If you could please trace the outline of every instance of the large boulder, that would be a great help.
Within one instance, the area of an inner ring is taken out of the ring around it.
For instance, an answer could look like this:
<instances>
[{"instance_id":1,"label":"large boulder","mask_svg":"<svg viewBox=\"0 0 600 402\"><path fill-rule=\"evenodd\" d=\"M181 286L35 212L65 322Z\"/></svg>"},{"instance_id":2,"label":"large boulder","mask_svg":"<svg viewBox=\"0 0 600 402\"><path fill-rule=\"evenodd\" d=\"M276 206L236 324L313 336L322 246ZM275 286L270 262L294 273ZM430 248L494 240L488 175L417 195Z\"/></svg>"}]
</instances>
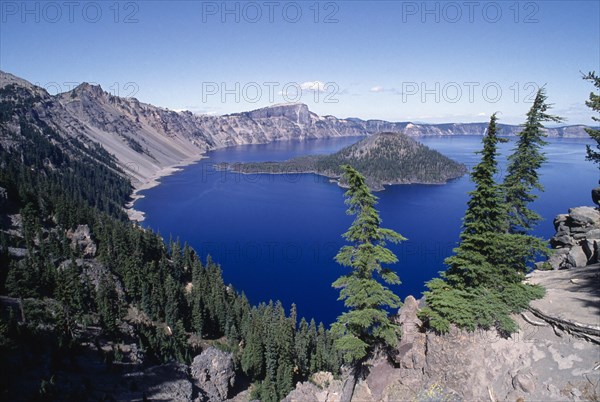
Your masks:
<instances>
[{"instance_id":1,"label":"large boulder","mask_svg":"<svg viewBox=\"0 0 600 402\"><path fill-rule=\"evenodd\" d=\"M575 245L575 241L573 237L572 237L567 234L560 234L563 232L559 232L559 233L550 239L550 243L553 248L557 248L570 247L574 245Z\"/></svg>"},{"instance_id":2,"label":"large boulder","mask_svg":"<svg viewBox=\"0 0 600 402\"><path fill-rule=\"evenodd\" d=\"M411 369L422 369L425 364L425 334L421 332L422 322L417 315L419 305L416 299L411 295L406 298L402 307L398 313L397 322L400 326L402 335L398 345L396 361L402 368Z\"/></svg>"},{"instance_id":3,"label":"large boulder","mask_svg":"<svg viewBox=\"0 0 600 402\"><path fill-rule=\"evenodd\" d=\"M569 252L567 256L567 264L573 267L583 267L587 265L588 258L585 253L582 246L578 245L572 247Z\"/></svg>"},{"instance_id":4,"label":"large boulder","mask_svg":"<svg viewBox=\"0 0 600 402\"><path fill-rule=\"evenodd\" d=\"M548 260L548 264L550 265L553 270L557 270L561 269L566 268L566 264L567 256L569 252L569 248L559 248L561 249L554 250Z\"/></svg>"},{"instance_id":5,"label":"large boulder","mask_svg":"<svg viewBox=\"0 0 600 402\"><path fill-rule=\"evenodd\" d=\"M600 212L596 209L592 207L583 206L581 207L571 208L569 211L569 216L575 226L579 226L600 225Z\"/></svg>"},{"instance_id":6,"label":"large boulder","mask_svg":"<svg viewBox=\"0 0 600 402\"><path fill-rule=\"evenodd\" d=\"M568 228L569 227L564 224L566 223L568 218L568 214L560 214L555 217L554 222L553 220L555 230L559 231L559 227L563 226Z\"/></svg>"},{"instance_id":7,"label":"large boulder","mask_svg":"<svg viewBox=\"0 0 600 402\"><path fill-rule=\"evenodd\" d=\"M587 264L591 264L595 263L598 257L596 253L597 252L598 244L599 241L594 239L586 239L581 245L585 254L587 258Z\"/></svg>"},{"instance_id":8,"label":"large boulder","mask_svg":"<svg viewBox=\"0 0 600 402\"><path fill-rule=\"evenodd\" d=\"M594 227L590 225L587 225L577 226L582 224L582 222L574 222L572 227L570 228L570 232L573 236L574 237L578 235L584 235L588 232L594 228Z\"/></svg>"},{"instance_id":9,"label":"large boulder","mask_svg":"<svg viewBox=\"0 0 600 402\"><path fill-rule=\"evenodd\" d=\"M591 240L600 240L600 229L592 229L586 233L586 239Z\"/></svg>"},{"instance_id":10,"label":"large boulder","mask_svg":"<svg viewBox=\"0 0 600 402\"><path fill-rule=\"evenodd\" d=\"M565 235L570 235L571 231L571 229L567 224L566 222L560 222L556 231L557 231L556 236Z\"/></svg>"},{"instance_id":11,"label":"large boulder","mask_svg":"<svg viewBox=\"0 0 600 402\"><path fill-rule=\"evenodd\" d=\"M210 347L195 357L191 366L191 374L196 386L200 388L203 400L213 402L227 400L229 393L235 382L235 369L232 354L219 350L214 347Z\"/></svg>"}]
</instances>

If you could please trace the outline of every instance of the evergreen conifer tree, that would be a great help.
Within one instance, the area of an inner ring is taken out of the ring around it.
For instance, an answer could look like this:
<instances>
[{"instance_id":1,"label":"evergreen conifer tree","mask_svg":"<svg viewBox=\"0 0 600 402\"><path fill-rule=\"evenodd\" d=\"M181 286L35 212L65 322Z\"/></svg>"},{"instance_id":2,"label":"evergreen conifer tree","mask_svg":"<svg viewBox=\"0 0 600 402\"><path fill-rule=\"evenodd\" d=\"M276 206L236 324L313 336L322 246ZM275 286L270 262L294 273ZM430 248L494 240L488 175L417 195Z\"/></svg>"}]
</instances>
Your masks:
<instances>
[{"instance_id":1,"label":"evergreen conifer tree","mask_svg":"<svg viewBox=\"0 0 600 402\"><path fill-rule=\"evenodd\" d=\"M484 284L498 283L500 273L488 260L489 256L498 251L494 248L497 238L496 234L502 233L506 219L506 212L501 189L496 183L494 176L498 173L497 160L498 154L497 147L498 143L507 141L498 137L496 124L497 118L495 114L491 116L486 135L483 138L483 148L481 152L481 162L472 170L471 179L475 184L475 189L469 193L468 207L463 220L463 230L460 237L461 241L459 247L454 250L455 254L444 261L450 267L443 275L454 287L472 287Z\"/></svg>"},{"instance_id":2,"label":"evergreen conifer tree","mask_svg":"<svg viewBox=\"0 0 600 402\"><path fill-rule=\"evenodd\" d=\"M595 72L590 72L582 77L583 79L592 82L592 83L596 89L597 93L591 92L589 96L589 100L585 102L588 107L598 114L600 114L600 90L600 77L597 76ZM587 155L586 159L598 164L600 169L600 129L596 128L587 128L585 129L592 139L596 140L596 150L595 150L587 144ZM592 120L600 123L600 115L592 116Z\"/></svg>"},{"instance_id":3,"label":"evergreen conifer tree","mask_svg":"<svg viewBox=\"0 0 600 402\"><path fill-rule=\"evenodd\" d=\"M421 316L428 321L431 327L441 332L448 331L450 323L472 330L478 327L488 328L495 327L504 335L513 332L518 328L508 315L526 307L530 300L544 295L542 289L522 284L527 261L531 260L534 252L544 247L544 243L534 237L522 234L507 233L507 211L503 196L502 187L496 183L494 177L497 172L497 143L504 141L497 136L496 116L492 114L486 134L483 139L483 149L480 163L474 168L471 177L476 189L469 193L470 198L463 222L460 245L454 251L454 255L445 260L448 270L426 284L430 291L425 292L427 307L421 311Z\"/></svg>"},{"instance_id":4,"label":"evergreen conifer tree","mask_svg":"<svg viewBox=\"0 0 600 402\"><path fill-rule=\"evenodd\" d=\"M370 192L362 175L350 166L344 165L344 180L350 186L346 193L348 208L347 213L356 217L343 237L352 244L341 248L335 258L338 263L351 269L349 273L340 277L333 284L334 288L341 288L339 300L343 300L349 311L343 313L332 326L332 333L339 338L334 342L348 363L356 365L366 358L376 344L395 345L398 335L397 326L390 321L386 308L397 308L401 305L399 297L381 283L378 279L387 284L399 284L400 280L395 273L381 264L392 264L398 261L393 252L385 247L387 241L397 243L406 239L393 230L382 228L379 214L375 207L377 198Z\"/></svg>"},{"instance_id":5,"label":"evergreen conifer tree","mask_svg":"<svg viewBox=\"0 0 600 402\"><path fill-rule=\"evenodd\" d=\"M528 204L538 197L532 192L536 190L543 191L543 187L539 181L538 170L547 159L541 150L546 143L543 138L547 135L544 132L543 122L562 122L562 118L546 113L551 106L546 102L547 98L544 88L540 88L537 93L533 104L527 114L527 119L522 130L518 135L517 145L512 155L508 157L509 163L507 169L507 174L504 181L504 187L506 202L508 210L508 232L513 233L527 233L541 218L537 213L528 208Z\"/></svg>"}]
</instances>

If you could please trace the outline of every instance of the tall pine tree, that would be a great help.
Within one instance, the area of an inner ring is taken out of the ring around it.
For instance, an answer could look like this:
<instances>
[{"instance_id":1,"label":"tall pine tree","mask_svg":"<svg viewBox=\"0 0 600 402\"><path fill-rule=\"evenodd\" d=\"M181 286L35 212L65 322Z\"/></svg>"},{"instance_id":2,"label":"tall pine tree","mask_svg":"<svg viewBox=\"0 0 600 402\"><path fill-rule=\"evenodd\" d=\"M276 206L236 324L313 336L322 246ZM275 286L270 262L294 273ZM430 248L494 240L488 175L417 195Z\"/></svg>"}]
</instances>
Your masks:
<instances>
[{"instance_id":1,"label":"tall pine tree","mask_svg":"<svg viewBox=\"0 0 600 402\"><path fill-rule=\"evenodd\" d=\"M546 113L551 106L546 102L547 98L544 88L539 88L534 101L527 115L527 119L522 130L518 135L517 145L512 155L508 157L509 163L507 169L507 174L504 181L504 188L508 213L508 232L513 233L525 233L531 230L541 218L537 213L528 208L528 204L538 198L533 192L534 190L543 191L543 187L539 181L538 170L547 159L541 149L546 143L543 138L547 135L544 132L543 122L562 122L562 118Z\"/></svg>"},{"instance_id":2,"label":"tall pine tree","mask_svg":"<svg viewBox=\"0 0 600 402\"><path fill-rule=\"evenodd\" d=\"M585 129L592 139L596 140L596 150L595 150L587 144L587 155L586 159L598 164L600 169L600 129L596 128L587 128ZM584 103L595 112L599 114L598 116L592 116L592 120L600 123L600 93L591 92L589 96L589 100ZM600 92L600 77L597 76L595 72L590 72L582 77L583 79L592 82L597 92Z\"/></svg>"},{"instance_id":3,"label":"tall pine tree","mask_svg":"<svg viewBox=\"0 0 600 402\"><path fill-rule=\"evenodd\" d=\"M346 193L348 207L347 214L356 216L348 231L342 235L351 244L341 248L335 258L338 263L351 269L350 273L342 276L333 283L333 287L341 289L339 300L343 300L349 311L343 313L332 326L332 333L338 337L335 343L348 363L359 364L369 353L375 345L395 345L398 336L397 327L390 321L386 308L397 308L401 305L399 297L381 283L400 284L397 274L381 265L397 263L397 258L393 252L385 247L387 241L397 243L406 239L394 231L381 227L381 220L375 207L377 198L370 192L362 175L350 166L343 166L345 180L350 187Z\"/></svg>"},{"instance_id":4,"label":"tall pine tree","mask_svg":"<svg viewBox=\"0 0 600 402\"><path fill-rule=\"evenodd\" d=\"M506 210L501 189L495 182L495 176L498 171L497 160L498 154L497 147L499 142L507 142L502 138L498 137L496 124L497 118L494 113L490 119L486 134L483 138L483 149L480 153L482 161L472 170L471 179L475 185L475 189L469 193L470 198L463 222L463 230L460 236L461 240L459 247L454 250L455 254L444 261L450 267L443 275L454 287L472 287L488 284L497 283L501 274L496 266L490 264L489 257L496 252L495 247L498 239L497 235L504 231L506 219Z\"/></svg>"},{"instance_id":5,"label":"tall pine tree","mask_svg":"<svg viewBox=\"0 0 600 402\"><path fill-rule=\"evenodd\" d=\"M475 235L491 232L500 232L504 226L506 212L501 188L495 183L495 177L498 172L497 160L498 156L497 144L507 142L505 138L498 137L497 128L497 117L494 113L490 118L486 134L483 138L483 149L480 153L482 161L472 170L471 179L475 184L475 189L469 193L468 207L463 220L463 231L461 235L462 239Z\"/></svg>"},{"instance_id":6,"label":"tall pine tree","mask_svg":"<svg viewBox=\"0 0 600 402\"><path fill-rule=\"evenodd\" d=\"M504 141L497 136L496 116L492 114L486 134L483 139L483 149L480 163L472 170L471 177L476 189L469 193L470 198L463 222L460 245L454 250L455 254L445 260L448 270L426 284L429 290L424 294L428 305L420 313L433 329L443 332L448 331L450 323L472 330L478 327L486 328L495 327L504 335L514 331L518 328L509 315L526 307L529 301L543 294L543 290L522 284L523 275L526 270L526 262L532 258L531 251L543 246L538 239L526 235L506 233L507 212L501 186L497 184L494 178L497 172L497 144Z\"/></svg>"}]
</instances>

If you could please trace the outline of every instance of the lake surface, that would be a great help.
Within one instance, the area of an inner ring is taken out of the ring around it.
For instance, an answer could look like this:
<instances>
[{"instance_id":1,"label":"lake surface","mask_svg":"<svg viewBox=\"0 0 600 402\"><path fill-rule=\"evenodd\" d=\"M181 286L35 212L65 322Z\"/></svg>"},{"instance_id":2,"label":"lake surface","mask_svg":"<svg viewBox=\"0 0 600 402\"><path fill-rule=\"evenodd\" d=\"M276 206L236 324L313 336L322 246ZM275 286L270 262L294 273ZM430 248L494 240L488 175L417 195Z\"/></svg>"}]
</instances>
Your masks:
<instances>
[{"instance_id":1,"label":"lake surface","mask_svg":"<svg viewBox=\"0 0 600 402\"><path fill-rule=\"evenodd\" d=\"M333 258L344 242L341 236L352 222L352 217L345 215L344 190L323 177L311 174L289 175L247 175L215 171L212 166L218 162L285 160L299 155L331 153L361 139L355 137L316 140L279 142L263 145L247 145L217 150L209 153L206 159L162 180L161 185L143 192L146 197L136 202L135 208L146 213L143 225L159 231L167 239L171 235L191 244L203 258L208 254L222 266L225 281L246 294L252 303L280 299L288 310L292 302L297 304L299 315L329 324L345 309L330 284L347 270L335 263ZM394 267L403 283L392 288L402 299L411 293L418 297L425 288L423 284L444 269L443 261L456 245L468 196L473 187L467 175L444 185L397 185L377 193L383 226L396 230L409 240L391 248L401 260ZM540 172L545 190L532 207L545 218L534 233L547 239L554 234L553 219L555 215L567 212L570 207L592 204L590 192L599 179L598 169L591 163L585 161L585 145L590 143L589 139L550 139L545 151L549 160ZM475 152L481 149L481 137L475 136L455 137L425 137L418 140L471 168L480 160ZM514 146L513 141L502 145L501 170L505 165L505 157Z\"/></svg>"}]
</instances>

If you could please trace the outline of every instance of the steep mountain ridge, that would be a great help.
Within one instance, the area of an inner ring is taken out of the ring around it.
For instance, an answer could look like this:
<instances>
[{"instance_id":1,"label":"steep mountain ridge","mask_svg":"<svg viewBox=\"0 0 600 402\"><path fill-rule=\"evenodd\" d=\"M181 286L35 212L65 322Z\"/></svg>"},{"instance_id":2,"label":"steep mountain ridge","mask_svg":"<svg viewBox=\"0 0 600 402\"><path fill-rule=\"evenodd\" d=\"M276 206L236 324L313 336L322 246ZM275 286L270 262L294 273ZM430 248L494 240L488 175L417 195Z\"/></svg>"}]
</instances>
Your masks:
<instances>
[{"instance_id":1,"label":"steep mountain ridge","mask_svg":"<svg viewBox=\"0 0 600 402\"><path fill-rule=\"evenodd\" d=\"M99 143L111 154L115 156L120 166L132 180L134 187L139 188L154 177L162 175L167 168L198 159L208 150L234 145L266 143L279 140L371 135L383 131L402 132L410 136L437 135L479 135L484 132L486 124L482 123L425 125L406 122L390 122L378 120L340 119L333 116L320 116L310 111L306 105L297 103L275 105L251 111L220 116L196 115L188 111L178 112L144 103L134 98L123 98L111 95L98 86L84 83L70 91L53 96L45 90L11 74L0 71L0 89L11 85L15 90L20 89L19 96L35 98L31 112L63 136L74 137L88 143ZM582 125L548 129L548 136L565 137L586 137ZM520 130L519 126L500 125L500 133L514 136Z\"/></svg>"}]
</instances>

